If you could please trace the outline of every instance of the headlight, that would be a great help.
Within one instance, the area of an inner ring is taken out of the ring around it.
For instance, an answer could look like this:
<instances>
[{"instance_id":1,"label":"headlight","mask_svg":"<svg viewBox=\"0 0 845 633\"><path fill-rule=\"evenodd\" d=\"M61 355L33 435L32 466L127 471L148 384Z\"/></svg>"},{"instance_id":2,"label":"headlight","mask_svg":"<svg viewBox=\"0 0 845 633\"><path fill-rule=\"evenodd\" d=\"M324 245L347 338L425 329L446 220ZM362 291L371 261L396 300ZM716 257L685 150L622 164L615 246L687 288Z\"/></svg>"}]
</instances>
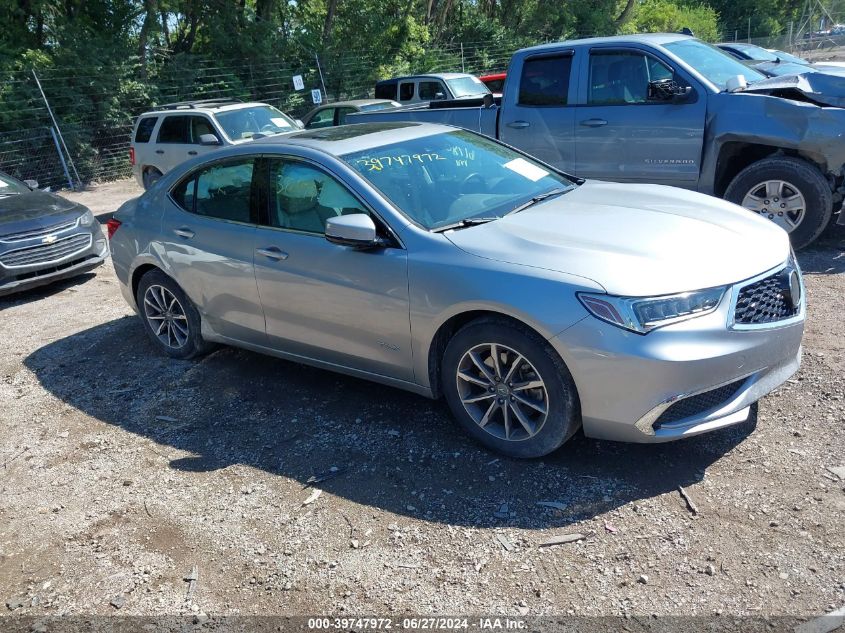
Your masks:
<instances>
[{"instance_id":1,"label":"headlight","mask_svg":"<svg viewBox=\"0 0 845 633\"><path fill-rule=\"evenodd\" d=\"M601 294L578 293L578 298L587 310L595 317L612 324L638 333L645 334L656 328L710 313L717 308L726 291L726 287L720 287L672 295L653 297L623 297Z\"/></svg>"},{"instance_id":2,"label":"headlight","mask_svg":"<svg viewBox=\"0 0 845 633\"><path fill-rule=\"evenodd\" d=\"M81 226L88 226L92 224L95 219L93 214L90 210L86 210L84 214L80 217L79 222Z\"/></svg>"}]
</instances>

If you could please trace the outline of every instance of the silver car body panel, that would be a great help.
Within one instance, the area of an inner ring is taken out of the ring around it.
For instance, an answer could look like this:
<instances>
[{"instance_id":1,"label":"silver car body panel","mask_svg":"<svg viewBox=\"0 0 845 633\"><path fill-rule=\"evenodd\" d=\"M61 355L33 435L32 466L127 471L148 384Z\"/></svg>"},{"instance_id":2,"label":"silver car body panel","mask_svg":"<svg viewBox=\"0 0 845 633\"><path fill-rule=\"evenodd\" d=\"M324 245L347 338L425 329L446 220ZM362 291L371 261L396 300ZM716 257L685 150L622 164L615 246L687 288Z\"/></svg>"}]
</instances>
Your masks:
<instances>
[{"instance_id":1,"label":"silver car body panel","mask_svg":"<svg viewBox=\"0 0 845 633\"><path fill-rule=\"evenodd\" d=\"M669 187L589 182L570 192L503 219L462 230L432 233L411 221L338 156L364 148L452 130L446 126L398 124L368 127L344 140L322 141L311 132L247 143L189 163L162 178L145 195L124 205L115 215L123 223L112 240L113 261L124 297L135 308L132 284L140 267L155 266L174 278L200 310L205 338L384 383L428 396L437 396L431 353L438 331L454 317L493 312L516 319L541 334L568 365L578 390L586 435L635 442L659 442L695 434L744 420L751 403L780 384L799 367L804 312L787 324L746 331L728 329L732 294L727 290L717 309L707 315L662 327L643 335L600 321L588 313L575 296L579 292L648 296L739 284L784 264L791 254L787 234L771 223L723 201ZM342 182L393 231L396 247L361 251L332 244L318 236L200 218L174 208L167 191L193 168L217 158L240 155L289 156L318 163ZM743 378L742 390L718 407L656 430L637 423L665 404ZM209 238L202 248L189 248L175 233L185 216ZM273 245L288 256L280 261L268 261L257 252ZM195 219L219 225L207 228Z\"/></svg>"}]
</instances>

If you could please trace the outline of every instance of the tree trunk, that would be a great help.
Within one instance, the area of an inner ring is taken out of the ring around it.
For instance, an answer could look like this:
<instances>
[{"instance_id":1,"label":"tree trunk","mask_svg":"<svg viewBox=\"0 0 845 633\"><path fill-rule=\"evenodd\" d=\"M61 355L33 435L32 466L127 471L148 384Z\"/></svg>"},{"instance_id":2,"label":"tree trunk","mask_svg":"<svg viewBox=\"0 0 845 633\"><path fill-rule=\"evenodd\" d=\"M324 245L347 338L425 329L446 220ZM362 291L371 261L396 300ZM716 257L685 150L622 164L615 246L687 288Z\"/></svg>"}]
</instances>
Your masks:
<instances>
[{"instance_id":1,"label":"tree trunk","mask_svg":"<svg viewBox=\"0 0 845 633\"><path fill-rule=\"evenodd\" d=\"M633 17L634 10L636 5L636 0L627 0L626 5L622 12L615 21L615 25L619 27L625 24L630 21Z\"/></svg>"},{"instance_id":2,"label":"tree trunk","mask_svg":"<svg viewBox=\"0 0 845 633\"><path fill-rule=\"evenodd\" d=\"M326 50L330 48L332 36L332 28L338 1L339 0L329 0L329 5L324 24L322 39L323 49Z\"/></svg>"},{"instance_id":3,"label":"tree trunk","mask_svg":"<svg viewBox=\"0 0 845 633\"><path fill-rule=\"evenodd\" d=\"M143 23L139 34L138 45L138 54L140 65L140 74L143 79L147 79L147 47L149 36L157 22L157 13L156 0L144 0L144 9L145 13Z\"/></svg>"}]
</instances>

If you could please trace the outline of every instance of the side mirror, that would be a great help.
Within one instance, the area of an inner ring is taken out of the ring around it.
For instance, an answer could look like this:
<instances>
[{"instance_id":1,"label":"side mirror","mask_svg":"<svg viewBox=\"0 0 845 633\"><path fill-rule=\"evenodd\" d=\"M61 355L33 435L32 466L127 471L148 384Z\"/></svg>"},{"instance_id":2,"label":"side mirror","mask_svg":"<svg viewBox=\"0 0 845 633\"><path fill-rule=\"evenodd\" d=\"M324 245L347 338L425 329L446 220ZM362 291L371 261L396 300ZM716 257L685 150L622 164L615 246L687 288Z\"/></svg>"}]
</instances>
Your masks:
<instances>
[{"instance_id":1,"label":"side mirror","mask_svg":"<svg viewBox=\"0 0 845 633\"><path fill-rule=\"evenodd\" d=\"M376 227L369 215L362 213L331 217L326 220L325 236L328 241L335 244L357 248L371 248L381 245L381 241L377 236Z\"/></svg>"},{"instance_id":2,"label":"side mirror","mask_svg":"<svg viewBox=\"0 0 845 633\"><path fill-rule=\"evenodd\" d=\"M33 190L38 189L39 187L39 183L37 180L33 179L28 179L23 181L26 186Z\"/></svg>"},{"instance_id":3,"label":"side mirror","mask_svg":"<svg viewBox=\"0 0 845 633\"><path fill-rule=\"evenodd\" d=\"M222 145L222 142L218 139L216 135L212 134L202 134L199 138L200 144L204 146L217 146Z\"/></svg>"},{"instance_id":4,"label":"side mirror","mask_svg":"<svg viewBox=\"0 0 845 633\"><path fill-rule=\"evenodd\" d=\"M648 83L648 88L647 97L649 101L659 102L683 103L689 101L693 95L692 87L680 84L674 79L667 79L655 80Z\"/></svg>"},{"instance_id":5,"label":"side mirror","mask_svg":"<svg viewBox=\"0 0 845 633\"><path fill-rule=\"evenodd\" d=\"M444 100L447 98L446 97L445 93L441 92L436 92L434 96L434 100Z\"/></svg>"},{"instance_id":6,"label":"side mirror","mask_svg":"<svg viewBox=\"0 0 845 633\"><path fill-rule=\"evenodd\" d=\"M299 126L300 129L304 129L305 127L305 125L301 119L295 119L295 123Z\"/></svg>"}]
</instances>

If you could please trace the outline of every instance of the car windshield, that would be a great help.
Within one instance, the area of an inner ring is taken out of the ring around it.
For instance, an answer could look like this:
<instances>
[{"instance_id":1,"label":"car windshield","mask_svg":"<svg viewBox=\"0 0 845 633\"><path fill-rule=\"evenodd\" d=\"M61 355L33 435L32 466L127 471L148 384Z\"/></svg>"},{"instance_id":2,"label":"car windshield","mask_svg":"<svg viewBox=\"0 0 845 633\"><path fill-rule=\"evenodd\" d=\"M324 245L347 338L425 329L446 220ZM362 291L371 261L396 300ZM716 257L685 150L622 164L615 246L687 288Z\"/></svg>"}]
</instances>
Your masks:
<instances>
[{"instance_id":1,"label":"car windshield","mask_svg":"<svg viewBox=\"0 0 845 633\"><path fill-rule=\"evenodd\" d=\"M383 102L367 104L360 106L360 110L365 112L369 112L382 110L395 108L400 106L400 104L390 101Z\"/></svg>"},{"instance_id":2,"label":"car windshield","mask_svg":"<svg viewBox=\"0 0 845 633\"><path fill-rule=\"evenodd\" d=\"M483 95L490 92L488 88L478 79L474 77L459 77L461 78L449 79L446 82L455 98L459 98L468 96Z\"/></svg>"},{"instance_id":3,"label":"car windshield","mask_svg":"<svg viewBox=\"0 0 845 633\"><path fill-rule=\"evenodd\" d=\"M565 177L491 139L463 130L458 130L413 139L341 156L410 219L430 230L474 219L496 219L546 193L567 191L575 186Z\"/></svg>"},{"instance_id":4,"label":"car windshield","mask_svg":"<svg viewBox=\"0 0 845 633\"><path fill-rule=\"evenodd\" d=\"M750 60L759 61L777 61L777 56L763 48L751 45L747 45L743 46L736 46L737 49L747 56Z\"/></svg>"},{"instance_id":5,"label":"car windshield","mask_svg":"<svg viewBox=\"0 0 845 633\"><path fill-rule=\"evenodd\" d=\"M230 140L234 141L248 139L252 139L256 134L271 135L294 131L298 128L294 121L273 106L264 105L219 112L216 115L217 120Z\"/></svg>"},{"instance_id":6,"label":"car windshield","mask_svg":"<svg viewBox=\"0 0 845 633\"><path fill-rule=\"evenodd\" d=\"M0 174L0 198L11 195L15 195L29 191L29 189L22 183L13 178L4 174Z\"/></svg>"},{"instance_id":7,"label":"car windshield","mask_svg":"<svg viewBox=\"0 0 845 633\"><path fill-rule=\"evenodd\" d=\"M763 74L746 66L728 54L715 47L695 39L682 39L665 45L665 48L723 91L726 87L726 82L733 77L741 74L750 83L766 78Z\"/></svg>"},{"instance_id":8,"label":"car windshield","mask_svg":"<svg viewBox=\"0 0 845 633\"><path fill-rule=\"evenodd\" d=\"M819 72L818 69L805 65L781 62L765 62L755 67L760 71L770 76L781 76Z\"/></svg>"}]
</instances>

